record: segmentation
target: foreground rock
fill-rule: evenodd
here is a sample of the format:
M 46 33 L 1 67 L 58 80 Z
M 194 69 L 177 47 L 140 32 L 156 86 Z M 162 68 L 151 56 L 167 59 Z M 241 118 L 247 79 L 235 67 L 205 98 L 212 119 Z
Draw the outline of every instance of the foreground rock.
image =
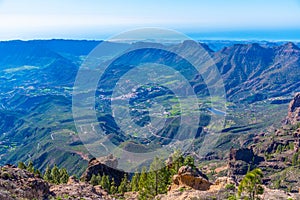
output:
M 233 180 L 227 177 L 221 177 L 216 180 L 214 184 L 208 181 L 208 177 L 204 174 L 197 168 L 194 169 L 189 166 L 183 166 L 178 170 L 178 174 L 174 175 L 171 185 L 167 194 L 158 195 L 155 199 L 160 200 L 199 200 L 212 199 L 212 197 L 216 197 L 219 199 L 226 199 L 228 194 L 224 191 L 227 184 L 234 184 Z
M 48 183 L 40 178 L 31 173 L 26 171 L 10 165 L 6 165 L 0 168 L 0 199 L 7 200 L 16 199 L 43 199 L 47 198 L 50 193 L 50 187 Z
M 289 199 L 298 200 L 300 199 L 300 195 L 295 193 L 290 193 L 280 190 L 275 190 L 264 187 L 264 194 L 260 196 L 261 199 L 274 200 L 285 200 Z
M 155 200 L 208 200 L 217 199 L 224 200 L 228 198 L 228 193 L 229 191 L 223 188 L 219 190 L 215 190 L 201 191 L 192 189 L 182 190 L 177 190 L 169 191 L 168 194 L 160 195 L 156 196 Z M 260 199 L 265 200 L 285 200 L 289 199 L 298 200 L 300 199 L 300 195 L 298 194 L 288 193 L 281 190 L 274 190 L 264 187 L 264 191 L 265 191 L 263 195 L 260 195 Z M 232 196 L 235 193 L 231 193 Z
M 79 200 L 83 199 L 88 200 L 100 199 L 107 200 L 111 199 L 107 193 L 107 192 L 102 189 L 101 186 L 93 186 L 89 184 L 77 181 L 71 178 L 69 179 L 72 179 L 68 181 L 68 184 L 54 185 L 50 186 L 50 191 L 53 197 L 63 199 L 74 199 Z
M 125 174 L 125 172 L 120 170 L 116 169 L 118 163 L 117 162 L 116 158 L 115 158 L 111 155 L 109 156 L 98 159 L 94 158 L 89 161 L 88 167 L 81 177 L 81 179 L 87 182 L 90 181 L 91 178 L 93 174 L 96 175 L 100 174 L 101 176 L 106 175 L 110 176 L 110 180 L 113 178 L 117 186 L 118 185 L 122 182 L 121 181 Z
M 178 170 L 178 174 L 173 176 L 172 186 L 171 184 L 170 190 L 175 190 L 179 188 L 186 187 L 194 189 L 199 190 L 205 191 L 209 189 L 211 184 L 208 180 L 207 176 L 200 172 L 197 168 L 195 169 L 193 169 L 189 166 L 183 166 Z
M 74 177 L 70 177 L 68 184 L 54 185 L 50 184 L 44 180 L 30 172 L 23 170 L 11 165 L 6 165 L 0 168 L 0 200 L 11 200 L 20 199 L 24 200 L 39 199 L 61 199 L 72 200 L 83 199 L 87 200 L 102 199 L 107 200 L 111 199 L 109 195 L 99 186 L 94 186 L 84 183 L 77 181 Z
M 214 191 L 214 192 L 207 191 L 203 191 L 191 189 L 186 189 L 188 190 L 177 190 L 169 191 L 168 194 L 159 195 L 154 199 L 159 200 L 211 200 L 213 196 L 214 197 L 218 199 L 226 199 L 225 195 L 222 194 L 226 192 L 218 192 Z

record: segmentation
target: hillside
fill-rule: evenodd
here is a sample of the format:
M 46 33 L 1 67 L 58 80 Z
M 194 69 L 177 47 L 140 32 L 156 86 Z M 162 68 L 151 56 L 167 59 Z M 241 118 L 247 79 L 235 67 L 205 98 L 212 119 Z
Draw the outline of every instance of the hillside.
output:
M 0 105 L 0 119 L 1 123 L 0 148 L 1 164 L 32 160 L 41 170 L 45 170 L 47 164 L 51 165 L 55 163 L 62 167 L 66 167 L 70 172 L 79 175 L 83 172 L 83 167 L 91 157 L 79 138 L 72 117 L 72 89 L 77 71 L 86 56 L 100 42 L 94 41 L 77 41 L 51 40 L 49 41 L 16 41 L 0 42 Z M 206 44 L 200 44 L 215 62 L 220 72 L 225 84 L 227 103 L 226 123 L 223 127 L 219 127 L 221 134 L 215 144 L 210 147 L 209 151 L 200 153 L 196 150 L 202 147 L 203 137 L 211 135 L 205 129 L 212 115 L 208 110 L 211 100 L 218 102 L 218 98 L 207 100 L 207 89 L 201 77 L 183 61 L 178 62 L 176 55 L 168 56 L 162 61 L 156 55 L 164 55 L 165 52 L 155 49 L 150 49 L 143 51 L 136 51 L 121 57 L 111 67 L 102 81 L 104 89 L 98 91 L 104 97 L 98 99 L 98 119 L 104 130 L 114 138 L 116 144 L 128 149 L 136 149 L 131 144 L 138 144 L 140 149 L 146 150 L 150 147 L 145 148 L 144 141 L 127 135 L 122 134 L 112 119 L 106 99 L 111 93 L 110 86 L 116 82 L 118 77 L 130 69 L 137 63 L 144 62 L 159 62 L 172 66 L 186 76 L 203 103 L 201 121 L 192 151 L 196 152 L 198 159 L 205 159 L 211 155 L 219 158 L 224 156 L 224 151 L 232 146 L 237 147 L 243 146 L 252 133 L 268 130 L 270 126 L 279 127 L 285 115 L 287 104 L 294 92 L 299 91 L 299 63 L 300 51 L 298 46 L 290 42 L 284 44 L 270 45 L 266 44 L 262 45 L 254 43 L 238 44 L 229 44 L 225 47 L 217 51 L 212 51 Z M 161 137 L 170 138 L 174 137 L 180 113 L 175 108 L 176 101 L 167 88 L 151 86 L 152 90 L 139 89 L 136 98 L 132 98 L 131 106 L 136 107 L 139 112 L 131 113 L 136 122 L 141 125 L 147 123 L 147 112 L 142 112 L 140 104 L 144 106 L 148 99 L 159 97 L 173 108 L 168 111 L 172 114 L 168 119 L 166 127 L 159 133 L 160 137 L 150 138 L 158 144 L 168 144 L 169 140 Z M 201 55 L 201 52 L 193 52 L 192 44 L 188 41 L 167 48 L 174 48 L 178 45 L 185 51 L 189 50 L 191 54 Z M 130 46 L 127 44 L 120 44 L 108 43 L 113 54 L 113 48 Z M 156 148 L 155 144 L 149 149 Z M 163 44 L 153 44 L 158 46 Z M 213 45 L 210 41 L 209 45 Z

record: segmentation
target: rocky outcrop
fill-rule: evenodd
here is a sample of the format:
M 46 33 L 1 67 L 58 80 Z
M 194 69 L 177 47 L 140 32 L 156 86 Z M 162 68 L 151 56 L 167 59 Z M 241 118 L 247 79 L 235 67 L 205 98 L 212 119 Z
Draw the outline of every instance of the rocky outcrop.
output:
M 113 154 L 110 154 L 110 155 L 103 157 L 98 158 L 95 160 L 97 160 L 101 163 L 109 167 L 113 168 L 117 168 L 118 164 L 118 162 L 117 158 L 114 157 Z
M 250 170 L 251 170 L 257 165 L 261 162 L 264 161 L 264 158 L 254 154 L 253 150 L 251 149 L 245 148 L 237 149 L 231 148 L 230 151 L 228 165 L 228 177 L 232 178 L 233 180 L 238 181 L 239 177 L 237 176 L 241 176 L 246 174 L 250 166 Z
M 119 185 L 121 181 L 125 174 L 125 172 L 120 170 L 116 169 L 117 165 L 117 161 L 114 157 L 110 155 L 111 156 L 100 158 L 98 159 L 94 158 L 89 161 L 88 167 L 81 177 L 81 180 L 86 181 L 90 181 L 91 178 L 93 174 L 96 175 L 100 174 L 101 176 L 106 175 L 108 175 L 111 180 L 113 178 L 117 186 L 118 185 Z
M 220 189 L 222 188 L 226 188 L 224 187 L 228 184 L 235 184 L 233 179 L 228 177 L 218 177 L 215 182 L 212 186 L 216 186 L 220 188 Z
M 107 192 L 100 187 L 102 186 L 93 186 L 87 183 L 79 182 L 75 177 L 71 176 L 69 179 L 67 184 L 63 184 L 57 185 L 50 184 L 44 180 L 30 172 L 26 170 L 20 169 L 14 166 L 10 165 L 6 165 L 0 168 L 0 200 L 7 200 L 22 199 L 26 200 L 33 199 L 56 199 L 77 200 L 84 199 L 89 200 L 100 199 L 107 200 L 111 199 Z
M 93 186 L 87 183 L 81 182 L 77 182 L 73 180 L 69 180 L 68 183 L 69 184 L 53 185 L 50 187 L 50 191 L 53 197 L 63 199 L 82 200 L 80 199 L 90 200 L 99 199 L 103 200 L 107 200 L 111 199 L 107 193 L 107 192 L 102 189 L 101 186 Z
M 290 103 L 288 109 L 288 115 L 286 119 L 286 123 L 288 124 L 292 124 L 292 125 L 296 124 L 300 122 L 300 93 L 296 93 L 294 97 Z
M 204 177 L 202 177 L 206 180 L 205 183 L 206 188 L 202 187 L 201 189 L 195 189 L 195 187 L 190 187 L 182 184 L 179 188 L 178 186 L 177 189 L 173 189 L 169 190 L 167 194 L 165 194 L 157 195 L 155 199 L 158 200 L 206 200 L 215 198 L 218 199 L 227 199 L 228 194 L 229 195 L 230 191 L 226 190 L 225 188 L 227 184 L 234 184 L 233 180 L 227 177 L 220 177 L 216 180 L 214 184 L 209 183 Z M 184 169 L 188 169 L 185 167 L 181 168 Z M 191 183 L 190 181 L 189 184 Z
M 207 176 L 203 174 L 200 170 L 191 168 L 190 166 L 183 166 L 178 170 L 178 174 L 173 176 L 172 183 L 171 187 L 170 185 L 170 190 L 175 190 L 184 187 L 192 188 L 197 190 L 201 190 L 204 191 L 209 190 L 211 184 L 208 180 Z
M 43 199 L 47 198 L 50 193 L 50 187 L 48 183 L 42 179 L 29 172 L 25 170 L 22 170 L 14 166 L 10 165 L 6 165 L 0 168 L 0 199 L 10 200 L 15 199 Z

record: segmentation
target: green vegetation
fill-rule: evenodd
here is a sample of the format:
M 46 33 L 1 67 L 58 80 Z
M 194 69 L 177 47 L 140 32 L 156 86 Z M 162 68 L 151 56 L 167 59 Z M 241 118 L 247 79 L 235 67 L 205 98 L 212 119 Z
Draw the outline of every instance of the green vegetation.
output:
M 181 166 L 188 165 L 195 168 L 194 160 L 191 156 L 187 156 L 184 160 L 184 158 L 178 150 L 171 156 L 172 162 L 169 166 L 165 166 L 164 162 L 160 159 L 156 157 L 151 164 L 148 173 L 146 168 L 143 168 L 141 174 L 135 173 L 131 181 L 132 188 L 131 186 L 131 191 L 139 191 L 139 199 L 152 199 L 158 194 L 163 194 L 167 192 L 167 189 L 171 182 L 172 177 L 176 174 Z
M 244 192 L 247 196 L 248 194 L 248 199 L 251 200 L 259 199 L 258 196 L 259 194 L 263 194 L 263 190 L 264 191 L 261 185 L 262 183 L 263 174 L 261 170 L 257 168 L 247 173 L 240 183 L 238 189 L 238 196 L 241 197 L 241 196 Z
M 43 174 L 37 169 L 35 169 L 32 161 L 29 161 L 28 165 L 27 165 L 23 162 L 19 162 L 18 164 L 18 168 L 27 170 L 28 171 L 35 174 L 36 175 L 51 183 L 58 184 L 68 183 L 69 175 L 66 169 L 64 168 L 58 168 L 57 165 L 53 165 L 55 166 L 51 169 L 48 164 L 46 169 L 44 174 Z
M 118 191 L 120 194 L 124 194 L 125 192 L 129 191 L 129 183 L 126 173 L 122 180 L 119 187 L 118 186 Z
M 46 178 L 47 178 L 49 182 L 56 184 L 60 184 L 67 183 L 69 176 L 66 169 L 64 168 L 60 169 L 56 166 L 58 165 L 54 165 L 53 169 L 52 167 L 50 174 L 49 171 L 46 171 L 44 175 L 44 179 L 46 180 Z M 50 171 L 50 168 L 49 169 Z
M 110 190 L 111 195 L 112 194 L 116 194 L 118 191 L 118 189 L 115 183 L 114 179 L 112 179 Z
M 133 176 L 131 180 L 131 189 L 134 193 L 135 192 L 139 190 L 139 182 L 140 176 L 139 178 L 139 173 L 136 172 Z
M 235 185 L 233 184 L 227 184 L 225 187 L 226 190 L 230 190 L 234 191 L 235 189 Z
M 98 173 L 98 175 L 93 174 L 90 181 L 90 184 L 94 186 L 102 184 L 101 183 L 101 177 Z
M 293 166 L 297 166 L 299 163 L 299 152 L 298 152 L 294 154 L 292 158 L 292 164 Z
M 110 187 L 110 183 L 109 176 L 104 174 L 101 179 L 101 185 L 103 188 L 104 189 L 108 191 L 109 193 Z
M 19 162 L 18 164 L 18 168 L 27 170 L 28 171 L 35 174 L 36 175 L 40 176 L 41 178 L 42 176 L 41 172 L 37 169 L 34 168 L 32 160 L 31 162 L 30 160 L 27 166 L 24 162 Z

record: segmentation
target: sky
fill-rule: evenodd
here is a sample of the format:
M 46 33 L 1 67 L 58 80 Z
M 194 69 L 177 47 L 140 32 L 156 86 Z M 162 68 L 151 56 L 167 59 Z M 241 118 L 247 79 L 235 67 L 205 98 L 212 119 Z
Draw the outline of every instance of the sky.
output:
M 254 39 L 285 40 L 300 40 L 300 0 L 189 0 L 0 0 L 0 40 L 7 40 L 20 39 L 24 40 L 37 39 L 66 38 L 64 39 L 103 39 L 127 30 L 146 27 L 156 27 L 172 29 L 182 32 L 198 39 Z

